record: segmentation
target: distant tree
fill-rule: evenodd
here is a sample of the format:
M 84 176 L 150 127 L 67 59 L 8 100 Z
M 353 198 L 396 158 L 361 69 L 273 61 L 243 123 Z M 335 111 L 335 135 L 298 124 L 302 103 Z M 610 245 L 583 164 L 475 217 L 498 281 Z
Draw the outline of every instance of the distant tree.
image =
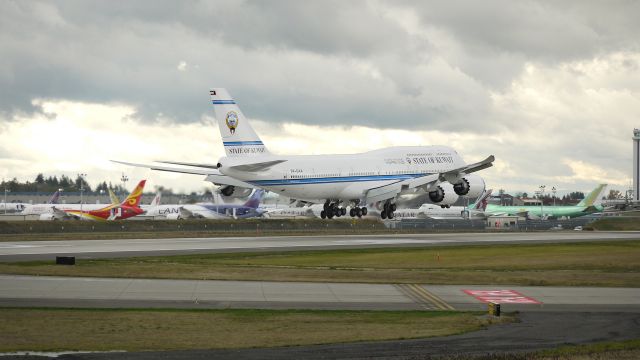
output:
M 59 184 L 64 190 L 68 190 L 71 186 L 71 184 L 70 180 L 67 176 L 63 175 L 62 175 L 59 181 L 56 180 Z
M 623 197 L 622 193 L 619 190 L 611 189 L 607 197 L 608 200 L 611 200 L 622 199 Z
M 41 173 L 40 173 L 36 176 L 35 181 L 38 184 L 43 184 L 45 183 L 45 179 L 43 174 Z
M 585 194 L 582 192 L 573 192 L 569 193 L 569 198 L 573 200 L 581 200 L 585 198 Z
M 522 194 L 522 198 L 528 198 L 528 194 L 529 193 L 525 192 Z

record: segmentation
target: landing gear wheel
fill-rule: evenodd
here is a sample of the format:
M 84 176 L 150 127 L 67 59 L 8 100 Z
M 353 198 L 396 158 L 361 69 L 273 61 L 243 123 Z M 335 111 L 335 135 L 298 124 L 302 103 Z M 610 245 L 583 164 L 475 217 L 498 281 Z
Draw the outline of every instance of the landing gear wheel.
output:
M 357 214 L 358 218 L 361 218 L 363 214 L 362 215 L 362 211 L 361 208 L 357 208 L 356 211 L 356 216 Z
M 347 212 L 346 209 L 347 208 L 341 208 L 341 216 L 345 216 Z
M 353 209 L 352 207 L 349 212 L 349 214 L 351 217 L 355 217 L 356 216 L 355 211 L 354 207 Z
M 390 212 L 387 214 L 388 218 L 389 219 L 393 219 L 394 217 L 394 213 L 392 212 Z
M 362 207 L 364 208 L 361 208 L 362 214 L 362 216 L 366 216 L 368 212 L 368 211 L 366 207 Z
M 383 210 L 381 213 L 381 217 L 383 220 L 387 218 L 387 214 L 386 210 Z
M 326 219 L 327 216 L 325 210 L 322 210 L 320 214 L 321 219 Z
M 389 207 L 390 211 L 392 212 L 396 211 L 397 207 L 395 203 L 393 205 L 392 203 Z

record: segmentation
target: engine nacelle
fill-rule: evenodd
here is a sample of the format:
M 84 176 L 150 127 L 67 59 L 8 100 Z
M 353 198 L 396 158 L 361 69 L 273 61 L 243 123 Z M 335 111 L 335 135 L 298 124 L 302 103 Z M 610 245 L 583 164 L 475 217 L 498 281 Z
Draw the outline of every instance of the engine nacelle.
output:
M 39 220 L 44 221 L 49 221 L 60 220 L 59 218 L 54 215 L 56 214 L 50 213 L 44 213 L 39 216 Z
M 166 217 L 167 220 L 180 220 L 185 219 L 180 215 L 182 214 L 176 213 L 170 213 L 172 214 L 167 214 Z
M 458 200 L 458 196 L 455 192 L 452 184 L 448 183 L 442 183 L 433 190 L 429 192 L 429 199 L 434 203 L 441 205 L 452 205 Z
M 250 195 L 253 190 L 252 188 L 238 187 L 231 185 L 222 185 L 218 190 L 218 191 L 223 197 L 242 198 Z
M 461 182 L 453 184 L 453 189 L 457 195 L 464 196 L 474 199 L 480 196 L 485 190 L 485 183 L 483 179 L 478 175 L 470 174 L 462 178 Z

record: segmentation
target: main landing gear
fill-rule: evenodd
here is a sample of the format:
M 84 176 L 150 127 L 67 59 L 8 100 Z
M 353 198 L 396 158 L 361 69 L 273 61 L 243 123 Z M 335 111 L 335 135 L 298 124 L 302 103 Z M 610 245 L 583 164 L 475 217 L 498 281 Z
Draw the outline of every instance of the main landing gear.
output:
M 384 219 L 388 218 L 389 219 L 393 219 L 394 217 L 394 213 L 396 210 L 396 205 L 395 203 L 385 202 L 384 207 L 383 205 L 383 210 L 381 213 L 381 218 Z
M 332 203 L 328 201 L 324 204 L 324 209 L 322 210 L 320 215 L 322 219 L 328 218 L 331 219 L 335 216 L 336 217 L 340 217 L 346 215 L 346 209 L 343 207 L 339 207 L 337 203 Z
M 356 206 L 356 207 L 351 208 L 349 214 L 352 217 L 356 217 L 360 218 L 367 215 L 368 211 L 366 207 L 360 207 Z
M 339 207 L 337 203 L 328 201 L 324 203 L 324 207 L 320 214 L 322 219 L 327 219 L 325 218 L 331 219 L 334 217 L 341 217 L 347 214 L 346 208 L 340 206 Z M 361 217 L 367 214 L 367 207 L 352 207 L 349 212 L 350 217 Z

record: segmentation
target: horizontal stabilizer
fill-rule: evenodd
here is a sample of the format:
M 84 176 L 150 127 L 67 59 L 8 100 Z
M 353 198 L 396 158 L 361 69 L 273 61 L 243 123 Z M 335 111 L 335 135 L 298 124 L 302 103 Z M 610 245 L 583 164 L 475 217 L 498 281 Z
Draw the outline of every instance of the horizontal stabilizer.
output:
M 111 160 L 113 162 L 125 165 L 137 167 L 147 168 L 152 170 L 172 172 L 179 173 L 191 174 L 200 175 L 220 175 L 220 172 L 216 169 L 203 169 L 179 168 L 148 164 L 141 164 L 125 162 L 121 161 Z
M 274 161 L 261 162 L 231 166 L 231 170 L 232 169 L 245 172 L 256 172 L 265 171 L 269 169 L 273 166 L 288 161 L 286 160 L 272 160 Z
M 178 165 L 196 167 L 212 169 L 217 169 L 218 167 L 217 165 L 211 164 L 192 163 L 186 162 L 182 162 L 162 161 L 157 161 L 155 162 L 161 163 L 174 165 Z

